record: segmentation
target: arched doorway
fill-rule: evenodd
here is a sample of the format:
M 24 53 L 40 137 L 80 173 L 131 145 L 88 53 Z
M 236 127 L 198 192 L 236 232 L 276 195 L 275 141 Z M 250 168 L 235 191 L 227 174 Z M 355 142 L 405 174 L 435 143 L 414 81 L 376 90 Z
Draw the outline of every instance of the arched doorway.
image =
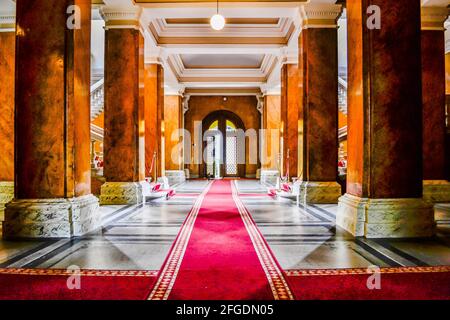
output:
M 245 177 L 245 128 L 242 120 L 237 115 L 230 111 L 220 110 L 211 113 L 203 119 L 202 125 L 204 138 L 203 147 L 204 152 L 203 159 L 199 172 L 205 177 L 209 176 L 214 178 L 231 177 Z

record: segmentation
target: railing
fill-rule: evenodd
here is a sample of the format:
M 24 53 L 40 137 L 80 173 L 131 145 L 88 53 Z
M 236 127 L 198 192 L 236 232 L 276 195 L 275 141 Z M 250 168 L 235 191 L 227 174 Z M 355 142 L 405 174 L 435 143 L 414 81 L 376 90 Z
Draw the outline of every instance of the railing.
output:
M 97 82 L 93 85 L 91 86 L 91 90 L 90 94 L 91 98 L 91 120 L 95 119 L 98 115 L 102 113 L 104 109 L 104 79 L 102 78 Z
M 91 108 L 91 121 L 98 117 L 102 113 L 104 109 L 104 79 L 102 78 L 93 85 L 92 84 L 90 92 Z M 103 141 L 104 134 L 103 129 L 91 123 L 91 139 L 97 141 Z
M 347 82 L 343 79 L 340 77 L 338 77 L 338 103 L 339 111 L 343 112 L 346 116 L 347 114 Z

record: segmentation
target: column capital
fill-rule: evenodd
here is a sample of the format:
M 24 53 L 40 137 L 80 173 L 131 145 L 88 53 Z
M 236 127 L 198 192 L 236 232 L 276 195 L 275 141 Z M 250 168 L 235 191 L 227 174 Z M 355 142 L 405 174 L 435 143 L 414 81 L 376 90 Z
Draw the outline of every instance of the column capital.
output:
M 157 47 L 149 50 L 146 50 L 145 55 L 145 64 L 159 64 L 163 66 L 167 56 L 163 48 L 161 47 Z
M 280 53 L 278 57 L 280 62 L 281 66 L 285 64 L 298 64 L 298 50 L 291 49 L 287 47 L 285 47 L 280 50 Z
M 317 4 L 309 4 L 301 6 L 299 11 L 302 23 L 302 29 L 315 28 L 337 28 L 337 21 L 342 13 L 342 5 L 332 4 L 319 3 Z
M 100 9 L 100 13 L 105 22 L 105 30 L 114 29 L 133 29 L 140 30 L 140 19 L 142 11 L 142 8 L 138 7 L 125 9 L 121 8 L 102 7 Z
M 14 13 L 10 13 L 12 14 L 0 14 L 0 32 L 15 32 L 15 30 L 16 18 Z
M 178 96 L 183 97 L 185 90 L 185 86 L 181 84 L 177 83 L 167 83 L 169 84 L 165 85 L 164 95 L 167 96 Z
M 445 31 L 444 24 L 449 14 L 449 9 L 444 7 L 422 7 L 421 12 L 421 30 L 430 30 Z

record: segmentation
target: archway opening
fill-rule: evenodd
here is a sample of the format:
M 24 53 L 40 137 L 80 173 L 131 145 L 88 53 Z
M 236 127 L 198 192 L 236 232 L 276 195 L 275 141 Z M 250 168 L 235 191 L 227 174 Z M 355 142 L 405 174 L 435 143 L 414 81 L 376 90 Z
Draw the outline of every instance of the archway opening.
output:
M 222 110 L 213 112 L 204 118 L 202 125 L 203 129 L 204 144 L 203 151 L 204 149 L 203 163 L 200 165 L 199 172 L 203 174 L 203 177 L 217 179 L 227 177 L 245 177 L 245 142 L 245 136 L 240 139 L 245 130 L 242 120 L 235 114 L 229 111 Z

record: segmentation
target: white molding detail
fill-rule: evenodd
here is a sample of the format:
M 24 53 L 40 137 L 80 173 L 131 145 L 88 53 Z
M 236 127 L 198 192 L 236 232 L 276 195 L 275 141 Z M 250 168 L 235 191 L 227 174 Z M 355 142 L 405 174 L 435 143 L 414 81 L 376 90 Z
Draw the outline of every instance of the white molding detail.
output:
M 142 8 L 138 7 L 131 8 L 127 9 L 106 7 L 101 7 L 99 11 L 101 16 L 105 22 L 105 30 L 114 29 L 135 29 L 140 31 L 143 35 L 145 30 L 141 27 L 140 20 L 142 12 Z M 114 20 L 117 24 L 112 23 Z M 131 21 L 136 22 L 130 24 Z M 124 22 L 123 24 L 120 22 Z
M 278 58 L 281 64 L 281 65 L 288 64 L 298 64 L 298 49 L 294 50 L 289 48 L 290 47 L 285 47 L 280 50 L 280 54 Z
M 184 78 L 257 78 L 261 78 L 261 82 L 265 82 L 276 67 L 277 59 L 277 55 L 266 54 L 259 68 L 253 68 L 249 69 L 245 68 L 216 68 L 206 69 L 187 68 L 183 62 L 180 54 L 167 55 L 167 63 L 174 73 L 178 80 L 182 82 Z
M 0 32 L 15 32 L 15 28 L 16 18 L 15 14 L 7 14 L 5 15 L 0 15 Z M 11 26 L 14 25 L 14 27 Z
M 189 95 L 185 95 L 183 98 L 183 113 L 185 114 L 189 109 L 189 101 L 191 96 Z
M 167 82 L 164 86 L 164 95 L 167 96 L 183 96 L 183 95 L 185 91 L 185 86 L 181 84 L 177 83 L 171 83 L 167 84 Z
M 256 97 L 258 102 L 257 105 L 257 109 L 260 114 L 263 114 L 264 106 L 264 98 L 263 94 L 260 94 L 256 95 Z
M 283 37 L 287 36 L 294 22 L 292 18 L 288 17 L 282 17 L 276 26 L 271 25 L 269 26 L 264 26 L 252 24 L 246 25 L 239 25 L 227 24 L 220 34 L 221 37 Z M 217 32 L 211 29 L 210 25 L 202 24 L 181 24 L 171 25 L 167 24 L 165 19 L 159 17 L 150 20 L 150 24 L 156 32 L 158 37 L 217 37 Z
M 342 13 L 342 5 L 335 4 L 315 3 L 309 3 L 309 4 L 301 6 L 300 11 L 301 20 L 302 20 L 303 29 L 314 28 L 333 28 L 333 29 L 338 27 L 337 21 Z

